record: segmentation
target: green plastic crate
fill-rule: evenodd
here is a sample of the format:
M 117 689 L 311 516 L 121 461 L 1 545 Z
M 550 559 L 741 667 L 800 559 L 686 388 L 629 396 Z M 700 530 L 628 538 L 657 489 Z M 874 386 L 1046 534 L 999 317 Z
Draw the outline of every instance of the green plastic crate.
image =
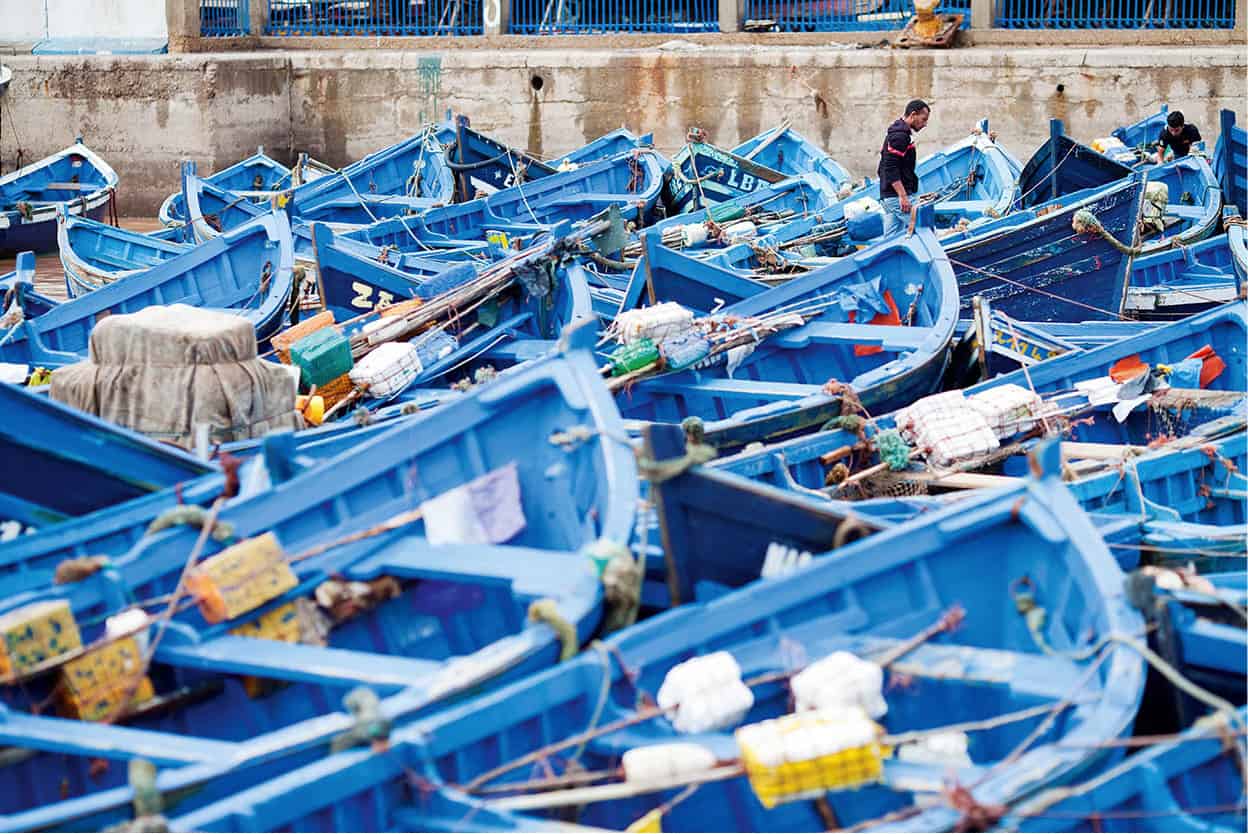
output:
M 305 386 L 321 386 L 349 372 L 354 367 L 349 340 L 334 327 L 326 327 L 309 334 L 293 344 L 290 349 L 291 362 L 301 369 L 301 383 Z

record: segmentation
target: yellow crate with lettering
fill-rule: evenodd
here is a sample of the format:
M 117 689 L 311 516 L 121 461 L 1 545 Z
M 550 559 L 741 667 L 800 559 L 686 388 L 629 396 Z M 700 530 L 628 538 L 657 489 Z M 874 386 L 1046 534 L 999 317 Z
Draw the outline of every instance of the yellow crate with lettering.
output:
M 291 643 L 299 643 L 301 638 L 300 622 L 296 605 L 292 602 L 275 608 L 254 620 L 231 629 L 230 634 L 255 639 L 263 639 Z M 249 697 L 254 698 L 262 697 L 270 692 L 274 683 L 262 677 L 246 675 L 242 678 L 244 690 Z
M 81 648 L 81 636 L 67 600 L 33 603 L 0 616 L 0 678 L 24 673 L 56 657 Z
M 846 790 L 881 781 L 883 776 L 883 758 L 890 754 L 890 749 L 878 742 L 883 730 L 865 718 L 853 721 L 855 732 L 853 737 L 866 743 L 856 743 L 830 753 L 794 760 L 784 742 L 791 733 L 807 739 L 826 731 L 841 732 L 846 722 L 814 712 L 803 712 L 739 728 L 736 733 L 741 759 L 754 792 L 765 807 L 771 808 L 780 803 L 816 797 L 829 790 Z M 780 749 L 785 751 L 778 762 L 776 753 Z M 859 731 L 869 726 L 865 734 Z M 766 745 L 771 751 L 763 752 Z
M 285 560 L 282 549 L 275 535 L 271 532 L 238 543 L 209 558 L 192 570 L 187 579 L 187 586 L 198 602 L 201 613 L 208 622 L 216 623 L 231 619 L 255 609 L 295 587 L 298 583 L 297 578 Z
M 268 612 L 254 620 L 231 629 L 230 634 L 257 639 L 264 639 L 296 644 L 300 641 L 301 631 L 296 605 L 292 602 L 281 606 Z
M 155 695 L 150 678 L 142 674 L 143 656 L 136 640 L 132 636 L 106 644 L 66 663 L 62 670 L 60 710 L 65 717 L 91 721 L 121 717 L 127 710 L 117 706 L 125 699 L 131 708 L 150 699 Z

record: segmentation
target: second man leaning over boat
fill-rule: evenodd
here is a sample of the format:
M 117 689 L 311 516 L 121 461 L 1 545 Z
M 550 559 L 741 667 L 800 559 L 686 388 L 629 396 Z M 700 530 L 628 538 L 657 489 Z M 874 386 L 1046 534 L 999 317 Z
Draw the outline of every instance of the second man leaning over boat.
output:
M 910 197 L 918 193 L 918 180 L 915 169 L 917 156 L 912 134 L 921 131 L 927 124 L 930 114 L 930 107 L 923 100 L 915 99 L 907 104 L 902 118 L 896 120 L 889 126 L 881 151 L 880 161 L 877 172 L 880 183 L 880 198 L 885 211 L 885 237 L 890 236 L 900 229 L 907 228 L 912 206 Z

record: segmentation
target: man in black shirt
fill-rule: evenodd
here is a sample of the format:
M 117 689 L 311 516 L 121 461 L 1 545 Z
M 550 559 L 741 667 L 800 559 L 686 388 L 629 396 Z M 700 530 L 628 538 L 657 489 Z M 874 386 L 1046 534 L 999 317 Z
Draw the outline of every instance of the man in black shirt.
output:
M 920 131 L 926 126 L 930 115 L 930 108 L 924 101 L 916 99 L 907 104 L 902 118 L 896 120 L 889 126 L 881 152 L 880 162 L 877 171 L 880 182 L 880 196 L 885 212 L 885 237 L 889 236 L 900 229 L 908 227 L 909 215 L 912 209 L 910 197 L 918 193 L 918 181 L 915 169 L 917 155 L 911 134 Z
M 1167 118 L 1167 125 L 1163 127 L 1157 143 L 1156 163 L 1160 164 L 1164 161 L 1165 151 L 1168 146 L 1176 159 L 1188 155 L 1192 144 L 1202 140 L 1199 130 L 1192 124 L 1186 124 L 1182 113 L 1178 111 L 1171 111 Z

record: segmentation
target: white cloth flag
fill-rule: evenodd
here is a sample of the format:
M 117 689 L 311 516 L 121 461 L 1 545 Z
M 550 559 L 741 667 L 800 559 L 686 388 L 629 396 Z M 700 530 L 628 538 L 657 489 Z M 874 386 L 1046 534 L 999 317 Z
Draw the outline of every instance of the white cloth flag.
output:
M 421 504 L 427 539 L 431 544 L 500 544 L 519 534 L 526 526 L 521 500 L 517 466 L 512 462 Z

